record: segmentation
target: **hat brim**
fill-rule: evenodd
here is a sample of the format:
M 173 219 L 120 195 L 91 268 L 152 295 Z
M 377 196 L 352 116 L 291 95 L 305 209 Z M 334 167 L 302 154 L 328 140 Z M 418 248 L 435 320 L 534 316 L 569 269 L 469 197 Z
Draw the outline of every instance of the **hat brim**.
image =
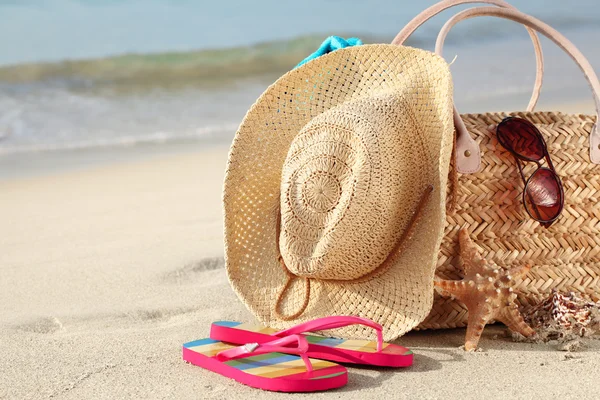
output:
M 392 340 L 417 326 L 429 313 L 433 300 L 433 278 L 445 224 L 445 197 L 448 171 L 453 139 L 452 98 L 452 83 L 447 63 L 433 53 L 413 48 L 389 45 L 364 45 L 335 51 L 312 61 L 286 74 L 266 90 L 248 112 L 235 136 L 230 152 L 224 185 L 225 243 L 226 267 L 231 285 L 242 301 L 261 322 L 282 329 L 303 321 L 331 315 L 358 315 L 380 323 L 384 328 L 384 339 Z M 274 311 L 276 300 L 288 278 L 279 261 L 277 227 L 282 167 L 293 139 L 312 118 L 337 105 L 372 95 L 383 90 L 398 90 L 399 95 L 408 97 L 417 117 L 426 115 L 421 131 L 426 135 L 424 142 L 434 162 L 415 166 L 417 173 L 431 173 L 434 189 L 411 238 L 394 265 L 385 272 L 366 281 L 340 283 L 328 281 L 311 280 L 309 304 L 297 320 L 285 321 L 278 319 Z M 289 298 L 304 298 L 306 281 L 294 278 L 281 304 L 284 309 Z M 359 338 L 374 337 L 373 332 L 361 326 L 351 326 L 335 332 L 339 336 Z

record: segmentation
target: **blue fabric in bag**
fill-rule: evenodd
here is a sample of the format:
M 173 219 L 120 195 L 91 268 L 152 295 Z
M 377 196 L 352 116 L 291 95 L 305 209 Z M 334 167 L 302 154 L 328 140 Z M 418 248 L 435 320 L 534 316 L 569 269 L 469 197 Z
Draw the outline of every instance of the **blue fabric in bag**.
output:
M 296 68 L 312 60 L 317 58 L 322 55 L 329 53 L 336 50 L 352 46 L 362 45 L 363 43 L 360 39 L 356 38 L 348 38 L 347 40 L 338 36 L 330 36 L 324 41 L 316 51 L 307 57 L 298 64 L 295 68 Z

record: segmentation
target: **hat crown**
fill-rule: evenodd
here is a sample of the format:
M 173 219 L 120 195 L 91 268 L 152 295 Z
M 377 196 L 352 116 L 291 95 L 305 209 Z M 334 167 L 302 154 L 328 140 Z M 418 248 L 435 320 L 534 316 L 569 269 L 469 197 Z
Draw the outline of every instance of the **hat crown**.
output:
M 326 280 L 351 280 L 359 278 L 371 272 L 384 262 L 408 225 L 426 185 L 433 181 L 427 173 L 417 174 L 411 171 L 429 157 L 418 124 L 409 105 L 397 94 L 384 91 L 371 97 L 339 105 L 319 115 L 306 124 L 292 142 L 283 166 L 281 186 L 281 223 L 279 243 L 281 254 L 287 268 L 295 275 Z

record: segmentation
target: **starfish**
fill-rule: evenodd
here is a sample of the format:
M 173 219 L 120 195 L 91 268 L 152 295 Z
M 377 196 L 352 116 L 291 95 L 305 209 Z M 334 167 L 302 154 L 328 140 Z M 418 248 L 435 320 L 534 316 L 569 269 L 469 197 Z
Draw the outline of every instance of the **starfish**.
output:
M 464 271 L 464 278 L 458 281 L 454 280 L 446 280 L 436 277 L 434 283 L 443 295 L 447 295 L 458 298 L 467 308 L 469 312 L 465 345 L 465 350 L 472 351 L 476 349 L 484 328 L 488 322 L 494 320 L 502 322 L 511 330 L 528 337 L 536 332 L 526 324 L 515 301 L 517 297 L 513 290 L 517 278 L 524 278 L 530 269 L 530 265 L 514 267 L 508 270 L 489 265 L 487 261 L 481 257 L 466 228 L 462 228 L 459 233 L 460 255 Z

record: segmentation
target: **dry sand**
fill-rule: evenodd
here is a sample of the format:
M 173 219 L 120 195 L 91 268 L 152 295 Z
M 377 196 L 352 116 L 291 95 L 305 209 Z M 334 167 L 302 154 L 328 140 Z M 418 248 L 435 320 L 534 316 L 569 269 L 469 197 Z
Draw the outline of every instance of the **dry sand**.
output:
M 219 148 L 192 154 L 183 154 L 47 175 L 0 182 L 0 398 L 118 399 L 123 398 L 230 399 L 283 398 L 288 396 L 253 389 L 181 361 L 181 343 L 208 336 L 210 321 L 224 319 L 248 321 L 253 319 L 228 286 L 222 260 L 223 252 L 220 196 L 227 149 Z M 415 366 L 404 370 L 349 368 L 349 383 L 345 388 L 327 393 L 294 396 L 298 398 L 438 398 L 442 399 L 519 398 L 597 398 L 600 387 L 600 341 L 586 341 L 584 350 L 572 353 L 557 351 L 553 345 L 514 343 L 503 337 L 503 327 L 488 327 L 480 344 L 483 351 L 469 354 L 460 349 L 465 330 L 409 333 L 398 342 L 415 350 Z

